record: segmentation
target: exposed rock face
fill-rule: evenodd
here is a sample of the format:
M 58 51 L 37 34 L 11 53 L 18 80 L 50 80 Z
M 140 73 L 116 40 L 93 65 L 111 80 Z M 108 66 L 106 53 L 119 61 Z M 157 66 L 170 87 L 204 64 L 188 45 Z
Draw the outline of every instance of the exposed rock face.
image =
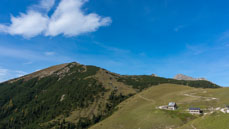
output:
M 207 80 L 204 78 L 195 78 L 181 74 L 177 74 L 174 78 L 174 79 L 179 80 L 191 80 L 195 81 L 196 80 Z
M 151 74 L 151 76 L 155 77 L 159 77 L 155 74 Z

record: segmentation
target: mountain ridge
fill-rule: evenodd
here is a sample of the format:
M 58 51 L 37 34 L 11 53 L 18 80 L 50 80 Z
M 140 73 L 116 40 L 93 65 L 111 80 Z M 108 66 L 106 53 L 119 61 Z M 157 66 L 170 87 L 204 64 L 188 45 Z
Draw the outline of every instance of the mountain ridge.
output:
M 22 77 L 10 80 L 0 84 L 0 127 L 17 128 L 54 128 L 67 127 L 83 129 L 83 128 L 87 128 L 105 119 L 109 116 L 112 115 L 115 110 L 117 105 L 128 98 L 141 91 L 150 87 L 165 83 L 179 84 L 199 88 L 220 88 L 220 86 L 204 80 L 192 81 L 177 80 L 147 75 L 134 75 L 130 76 L 126 75 L 120 75 L 95 66 L 84 65 L 74 62 L 71 63 L 62 64 L 54 66 L 29 74 Z
M 77 62 L 70 62 L 72 63 L 67 63 L 51 66 L 47 68 L 45 68 L 41 70 L 28 74 L 21 77 L 16 78 L 8 80 L 0 83 L 9 82 L 13 82 L 21 79 L 28 80 L 37 77 L 41 78 L 52 75 L 52 74 L 56 74 L 60 75 L 64 73 L 69 71 L 69 68 L 65 66 L 70 65 L 75 65 L 90 66 L 94 66 L 92 65 L 83 65 Z M 207 81 L 212 83 L 212 82 L 202 77 L 200 78 L 194 78 L 190 76 L 182 74 L 178 74 L 171 78 L 176 80 L 193 81 Z M 148 76 L 149 75 L 144 75 L 122 75 L 108 71 L 108 70 L 101 68 L 102 69 L 110 73 L 114 74 L 118 76 Z M 150 76 L 155 77 L 159 77 L 155 74 L 151 74 Z M 160 77 L 161 78 L 166 78 L 164 77 Z M 64 68 L 66 69 L 63 69 Z
M 203 80 L 208 81 L 208 80 L 202 77 L 200 78 L 193 78 L 193 77 L 182 74 L 178 74 L 176 75 L 175 75 L 173 79 L 180 80 L 195 80 L 193 81 L 198 80 Z

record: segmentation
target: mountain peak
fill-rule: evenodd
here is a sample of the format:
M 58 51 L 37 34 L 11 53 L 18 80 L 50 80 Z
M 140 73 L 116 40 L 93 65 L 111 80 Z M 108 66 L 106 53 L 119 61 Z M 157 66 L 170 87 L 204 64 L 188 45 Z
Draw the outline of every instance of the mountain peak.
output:
M 204 78 L 195 78 L 182 74 L 177 74 L 174 78 L 174 79 L 179 80 L 194 80 L 192 81 L 199 80 L 207 80 Z
M 35 72 L 21 77 L 14 79 L 10 80 L 11 84 L 12 83 L 21 79 L 27 80 L 31 80 L 30 79 L 38 77 L 38 78 L 42 78 L 55 74 L 60 75 L 69 71 L 70 68 L 76 65 L 80 65 L 80 64 L 76 62 L 73 62 L 69 63 L 61 64 L 49 67 L 45 69 L 39 70 Z

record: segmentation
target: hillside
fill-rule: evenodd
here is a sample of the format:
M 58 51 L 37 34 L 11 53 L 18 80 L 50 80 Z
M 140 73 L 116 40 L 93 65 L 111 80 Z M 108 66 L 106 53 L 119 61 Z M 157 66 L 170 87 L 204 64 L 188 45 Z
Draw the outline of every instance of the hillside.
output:
M 209 89 L 204 89 L 200 88 L 198 89 L 190 87 L 186 87 L 181 85 L 169 84 L 162 84 L 143 91 L 126 100 L 117 106 L 118 111 L 108 118 L 101 122 L 91 127 L 90 129 L 153 129 L 228 129 L 229 125 L 228 121 L 229 115 L 222 113 L 219 109 L 224 108 L 229 101 L 229 96 L 227 95 L 229 92 L 229 88 Z M 162 105 L 166 105 L 170 102 L 176 102 L 178 105 L 178 110 L 174 111 L 170 111 L 157 108 Z M 193 115 L 189 114 L 187 110 L 190 107 L 198 107 L 204 110 L 205 115 Z
M 110 116 L 118 109 L 115 107 L 128 98 L 133 99 L 136 97 L 131 97 L 143 90 L 156 85 L 165 83 L 182 84 L 181 89 L 184 88 L 190 89 L 191 87 L 202 88 L 219 88 L 219 86 L 208 81 L 201 80 L 195 81 L 176 80 L 152 76 L 129 76 L 119 75 L 94 66 L 87 66 L 76 63 L 69 63 L 55 66 L 21 77 L 0 84 L 0 128 L 26 128 L 30 129 L 35 128 L 79 128 L 77 129 L 87 128 L 103 120 L 107 120 L 106 118 Z M 138 108 L 133 108 L 136 109 L 141 108 L 141 103 Z M 189 119 L 194 119 L 191 115 Z

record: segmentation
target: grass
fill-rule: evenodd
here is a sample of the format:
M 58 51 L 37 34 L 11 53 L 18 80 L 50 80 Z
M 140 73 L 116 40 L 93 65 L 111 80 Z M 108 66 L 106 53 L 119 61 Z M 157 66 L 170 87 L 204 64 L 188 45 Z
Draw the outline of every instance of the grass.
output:
M 112 116 L 93 126 L 89 129 L 153 129 L 162 129 L 171 128 L 192 129 L 191 123 L 192 124 L 199 129 L 216 129 L 217 127 L 221 129 L 229 129 L 229 122 L 225 122 L 229 120 L 229 114 L 218 113 L 214 113 L 210 115 L 202 116 L 194 116 L 187 113 L 187 109 L 190 107 L 199 107 L 202 109 L 207 109 L 211 107 L 222 107 L 229 102 L 228 92 L 229 94 L 229 88 L 212 89 L 208 89 L 194 88 L 178 85 L 172 84 L 162 84 L 162 85 L 149 88 L 134 96 L 121 103 L 118 107 L 119 110 L 115 112 Z M 168 111 L 156 109 L 156 107 L 162 105 L 167 105 L 170 101 L 178 103 L 179 109 L 176 111 Z M 214 97 L 218 99 L 214 100 L 207 100 Z M 192 95 L 194 96 L 185 96 L 185 94 Z
M 200 129 L 228 129 L 229 127 L 229 122 L 228 124 L 229 116 L 228 114 L 224 114 L 219 112 L 216 113 L 214 113 L 210 115 L 200 118 L 196 119 L 197 120 L 192 121 L 180 128 L 178 129 L 192 129 L 191 123 L 195 128 Z

